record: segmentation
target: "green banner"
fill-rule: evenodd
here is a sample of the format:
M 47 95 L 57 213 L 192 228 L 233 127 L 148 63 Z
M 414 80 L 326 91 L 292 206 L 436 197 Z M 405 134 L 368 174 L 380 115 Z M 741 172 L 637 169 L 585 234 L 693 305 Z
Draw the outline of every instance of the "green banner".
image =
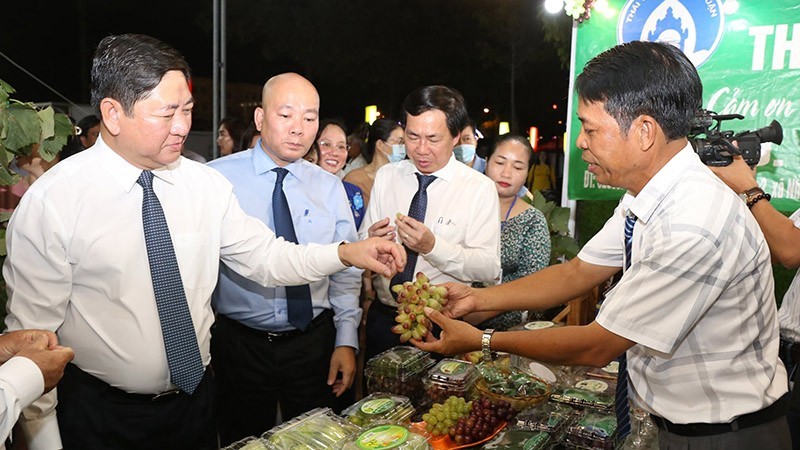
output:
M 757 174 L 759 184 L 774 197 L 772 202 L 779 210 L 790 211 L 800 208 L 800 74 L 800 11 L 796 0 L 745 1 L 697 0 L 608 0 L 608 11 L 593 10 L 590 18 L 574 26 L 572 81 L 591 58 L 614 45 L 633 40 L 666 41 L 680 47 L 698 68 L 704 87 L 704 107 L 719 114 L 743 114 L 745 119 L 724 121 L 720 129 L 738 132 L 766 127 L 774 118 L 782 124 L 784 136 L 782 145 L 764 144 Z M 619 198 L 623 191 L 598 184 L 581 159 L 581 152 L 574 143 L 581 128 L 577 116 L 577 98 L 573 96 L 570 114 L 569 141 L 568 196 L 574 200 L 606 200 Z

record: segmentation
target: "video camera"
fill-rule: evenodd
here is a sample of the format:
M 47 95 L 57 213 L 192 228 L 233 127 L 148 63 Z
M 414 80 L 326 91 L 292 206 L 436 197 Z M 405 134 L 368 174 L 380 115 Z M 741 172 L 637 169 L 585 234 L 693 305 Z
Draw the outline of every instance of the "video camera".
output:
M 749 166 L 754 166 L 759 162 L 761 155 L 760 147 L 762 142 L 771 142 L 780 145 L 783 138 L 783 131 L 779 121 L 773 120 L 768 126 L 752 131 L 745 131 L 734 134 L 734 132 L 729 130 L 719 131 L 722 121 L 734 119 L 744 119 L 741 114 L 727 114 L 721 115 L 711 111 L 701 109 L 695 114 L 689 136 L 691 144 L 703 163 L 709 166 L 726 166 L 732 163 L 734 155 L 740 155 Z M 737 141 L 737 146 L 733 145 L 732 140 Z

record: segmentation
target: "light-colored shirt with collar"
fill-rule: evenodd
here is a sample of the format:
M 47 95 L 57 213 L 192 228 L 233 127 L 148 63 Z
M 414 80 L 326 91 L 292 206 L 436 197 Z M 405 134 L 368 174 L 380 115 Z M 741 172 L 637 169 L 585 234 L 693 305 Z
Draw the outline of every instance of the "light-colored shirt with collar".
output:
M 648 411 L 675 423 L 726 423 L 741 415 L 758 411 L 770 405 L 787 392 L 787 373 L 778 357 L 778 325 L 769 250 L 760 228 L 742 201 L 707 168 L 688 145 L 662 168 L 636 196 L 626 194 L 603 229 L 586 244 L 577 258 L 601 266 L 622 267 L 624 256 L 624 220 L 629 211 L 638 217 L 633 232 L 631 264 L 613 290 L 608 293 L 597 318 L 597 323 L 612 332 L 638 343 L 626 352 L 632 398 Z
M 73 364 L 107 383 L 130 393 L 152 394 L 172 389 L 152 284 L 142 225 L 142 189 L 136 182 L 142 170 L 130 164 L 99 139 L 94 146 L 55 165 L 31 186 L 15 211 L 7 231 L 8 256 L 3 270 L 9 291 L 7 326 L 11 330 L 31 328 L 57 331 L 61 343 L 75 350 Z M 217 282 L 220 260 L 241 274 L 267 285 L 290 285 L 316 281 L 345 268 L 338 257 L 338 244 L 298 246 L 275 237 L 271 230 L 260 221 L 247 215 L 240 207 L 229 182 L 215 170 L 182 157 L 171 165 L 155 171 L 153 188 L 164 210 L 204 364 L 209 364 L 210 328 L 214 320 L 210 299 Z M 30 448 L 58 448 L 61 444 L 54 410 L 55 389 L 34 404 L 22 420 Z
M 4 450 L 5 439 L 9 437 L 22 409 L 28 406 L 41 396 L 45 387 L 42 373 L 38 366 L 30 359 L 23 357 L 13 357 L 0 366 L 0 423 L 0 450 Z
M 477 282 L 496 283 L 500 278 L 500 236 L 499 203 L 496 188 L 489 178 L 451 157 L 447 164 L 433 175 L 437 177 L 427 189 L 427 208 L 424 223 L 435 236 L 434 248 L 428 253 L 419 255 L 414 273 L 422 271 L 436 284 L 450 281 L 464 283 Z M 410 159 L 382 166 L 376 175 L 371 197 L 360 231 L 361 238 L 366 238 L 371 225 L 387 216 L 393 224 L 397 213 L 407 214 L 412 199 L 419 187 L 416 175 L 418 171 Z M 375 277 L 375 287 L 379 300 L 388 305 L 396 305 L 390 291 L 391 280 L 381 277 Z
M 487 160 L 477 155 L 475 155 L 473 163 L 472 168 L 473 169 L 481 173 L 485 173 Z
M 357 240 L 353 217 L 343 185 L 337 177 L 302 158 L 285 166 L 289 172 L 283 182 L 283 190 L 289 205 L 296 234 L 300 243 L 328 243 Z M 264 287 L 241 276 L 225 264 L 221 264 L 219 284 L 212 298 L 212 304 L 217 312 L 255 329 L 276 332 L 286 331 L 295 328 L 288 322 L 286 293 L 284 287 Z M 277 175 L 273 170 L 279 166 L 259 146 L 212 161 L 208 165 L 223 174 L 233 185 L 235 193 L 243 210 L 273 229 L 272 196 Z M 332 309 L 337 330 L 336 345 L 358 348 L 357 330 L 361 315 L 359 304 L 362 270 L 350 268 L 310 284 L 313 308 L 315 317 L 325 309 Z

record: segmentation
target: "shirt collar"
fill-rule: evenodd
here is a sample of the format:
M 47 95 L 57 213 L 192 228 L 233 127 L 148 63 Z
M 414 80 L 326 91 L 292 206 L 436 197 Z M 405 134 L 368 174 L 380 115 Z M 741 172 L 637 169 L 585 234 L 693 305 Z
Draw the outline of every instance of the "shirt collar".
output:
M 452 153 L 446 165 L 437 171 L 427 175 L 432 175 L 449 182 L 453 180 L 456 176 L 457 165 L 464 163 L 459 162 Z M 416 173 L 421 173 L 415 166 L 412 160 L 404 160 L 403 175 L 410 175 Z
M 100 156 L 100 160 L 99 164 L 105 167 L 111 173 L 116 173 L 115 178 L 125 192 L 130 192 L 137 183 L 137 181 L 143 170 L 131 164 L 104 142 L 102 135 L 98 137 L 95 146 L 91 149 L 98 152 Z M 158 169 L 152 170 L 154 176 L 170 184 L 174 184 L 175 180 L 174 172 L 180 165 L 183 158 L 179 157 L 175 162 Z
M 275 162 L 260 145 L 257 145 L 252 151 L 252 156 L 253 166 L 256 174 L 260 175 L 271 171 L 279 166 Z M 300 158 L 283 167 L 288 170 L 290 174 L 302 182 L 309 172 L 309 167 L 313 165 L 304 159 Z
M 674 156 L 651 178 L 638 195 L 634 196 L 628 191 L 621 201 L 623 211 L 631 211 L 642 223 L 647 223 L 663 200 L 669 195 L 681 177 L 690 167 L 699 163 L 699 159 L 693 150 L 689 143 Z

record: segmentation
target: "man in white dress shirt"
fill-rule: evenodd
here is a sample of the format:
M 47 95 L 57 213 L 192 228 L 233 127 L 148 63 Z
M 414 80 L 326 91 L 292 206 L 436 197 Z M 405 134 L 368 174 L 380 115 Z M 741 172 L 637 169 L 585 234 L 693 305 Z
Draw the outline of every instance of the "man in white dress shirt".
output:
M 424 272 L 434 284 L 452 281 L 494 283 L 500 278 L 500 229 L 498 197 L 493 182 L 482 174 L 456 160 L 453 151 L 468 120 L 464 99 L 458 91 L 444 86 L 428 86 L 411 92 L 404 101 L 404 139 L 409 159 L 383 166 L 376 175 L 370 201 L 360 231 L 361 236 L 379 237 L 402 242 L 409 252 L 409 265 L 406 269 L 413 277 L 418 272 Z M 400 344 L 399 337 L 391 332 L 396 314 L 396 303 L 389 286 L 401 280 L 381 278 L 374 282 L 377 297 L 367 312 L 365 355 L 367 359 L 393 346 Z M 423 222 L 409 216 L 409 208 L 420 187 L 421 180 L 430 176 L 434 177 L 426 189 L 427 201 Z M 412 252 L 417 254 L 416 265 L 412 266 Z
M 233 270 L 263 285 L 292 285 L 314 282 L 353 264 L 389 276 L 404 266 L 404 250 L 381 239 L 352 243 L 299 246 L 278 238 L 262 222 L 247 215 L 238 204 L 231 183 L 216 171 L 179 155 L 190 128 L 194 102 L 189 87 L 189 67 L 178 51 L 155 39 L 140 34 L 104 37 L 95 54 L 92 70 L 92 101 L 103 117 L 100 137 L 94 146 L 58 164 L 35 183 L 26 194 L 10 221 L 7 237 L 8 257 L 3 271 L 9 288 L 8 329 L 37 328 L 57 331 L 60 341 L 76 350 L 73 364 L 68 365 L 59 388 L 48 394 L 27 411 L 22 421 L 30 449 L 64 449 L 155 448 L 217 449 L 214 394 L 209 365 L 210 328 L 215 318 L 209 301 L 217 281 L 220 259 Z M 182 333 L 180 344 L 191 350 L 189 378 L 194 385 L 187 387 L 173 366 L 183 368 L 180 358 L 166 359 L 177 328 L 161 328 L 179 310 L 188 308 L 188 335 Z M 150 258 L 152 239 L 146 237 L 154 195 L 170 237 L 155 244 L 161 249 L 164 242 L 171 242 L 170 259 Z M 180 281 L 168 285 L 168 293 L 180 292 L 183 297 L 174 310 L 162 315 L 162 296 L 154 293 L 166 275 L 174 276 L 178 265 Z M 166 259 L 174 270 L 158 270 Z

